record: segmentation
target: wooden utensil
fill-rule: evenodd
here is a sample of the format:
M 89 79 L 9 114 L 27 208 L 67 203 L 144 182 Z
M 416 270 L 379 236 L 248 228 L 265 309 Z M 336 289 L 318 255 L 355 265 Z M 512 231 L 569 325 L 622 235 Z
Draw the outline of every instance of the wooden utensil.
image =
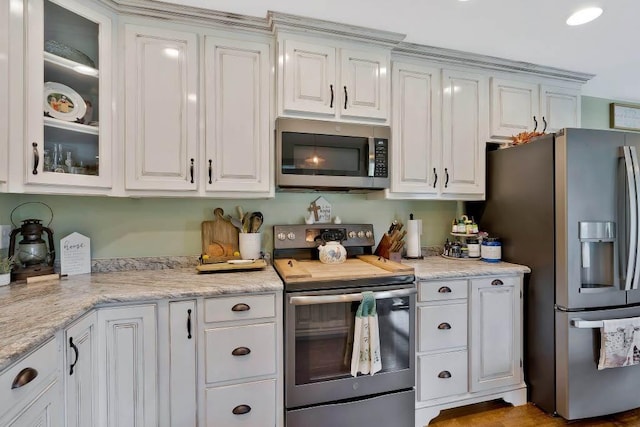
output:
M 216 260 L 236 259 L 240 257 L 233 254 L 238 251 L 238 229 L 228 220 L 224 216 L 224 211 L 220 208 L 215 208 L 214 213 L 215 219 L 211 221 L 202 221 L 202 254 L 208 255 L 211 259 Z

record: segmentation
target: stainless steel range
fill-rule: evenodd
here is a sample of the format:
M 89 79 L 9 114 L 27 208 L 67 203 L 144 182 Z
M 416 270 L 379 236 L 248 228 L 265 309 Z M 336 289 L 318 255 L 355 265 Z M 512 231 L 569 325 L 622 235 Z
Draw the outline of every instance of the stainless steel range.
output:
M 374 244 L 373 226 L 369 224 L 343 225 L 316 224 L 274 226 L 274 266 L 285 285 L 285 402 L 287 427 L 351 427 L 355 425 L 366 425 L 372 427 L 409 427 L 414 425 L 415 390 L 415 278 L 413 268 L 372 255 L 372 248 Z M 355 315 L 364 291 L 373 291 L 376 299 L 382 363 L 382 370 L 373 375 L 352 376 L 350 372 Z M 347 260 L 340 264 L 323 264 L 318 259 L 318 245 L 329 241 L 340 241 L 347 250 Z

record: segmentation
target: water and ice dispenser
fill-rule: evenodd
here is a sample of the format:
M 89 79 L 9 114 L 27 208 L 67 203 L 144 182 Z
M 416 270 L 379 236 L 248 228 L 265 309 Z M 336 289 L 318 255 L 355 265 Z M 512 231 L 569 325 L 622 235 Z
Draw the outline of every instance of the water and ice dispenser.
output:
M 617 284 L 616 276 L 617 256 L 616 231 L 614 222 L 579 222 L 579 234 L 581 253 L 581 287 L 580 292 L 594 292 L 609 289 Z

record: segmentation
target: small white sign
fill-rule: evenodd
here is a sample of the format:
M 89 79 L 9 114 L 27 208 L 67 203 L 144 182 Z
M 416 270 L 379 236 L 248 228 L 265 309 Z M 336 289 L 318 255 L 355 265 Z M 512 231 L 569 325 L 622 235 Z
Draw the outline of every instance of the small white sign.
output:
M 91 273 L 90 245 L 90 239 L 80 233 L 74 232 L 60 240 L 61 262 L 61 274 L 73 275 Z
M 316 223 L 331 223 L 331 212 L 332 206 L 325 198 L 321 196 L 311 203 L 309 210 L 314 213 L 314 218 Z

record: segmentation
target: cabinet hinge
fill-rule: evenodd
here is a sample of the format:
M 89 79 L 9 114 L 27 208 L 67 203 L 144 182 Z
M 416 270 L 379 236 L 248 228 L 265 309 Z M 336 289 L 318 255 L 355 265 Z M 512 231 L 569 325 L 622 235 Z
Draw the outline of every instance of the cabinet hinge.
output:
M 521 289 L 520 291 L 520 299 L 524 298 L 523 297 L 523 293 Z
M 522 369 L 523 366 L 523 362 L 521 358 L 520 360 L 520 366 Z

